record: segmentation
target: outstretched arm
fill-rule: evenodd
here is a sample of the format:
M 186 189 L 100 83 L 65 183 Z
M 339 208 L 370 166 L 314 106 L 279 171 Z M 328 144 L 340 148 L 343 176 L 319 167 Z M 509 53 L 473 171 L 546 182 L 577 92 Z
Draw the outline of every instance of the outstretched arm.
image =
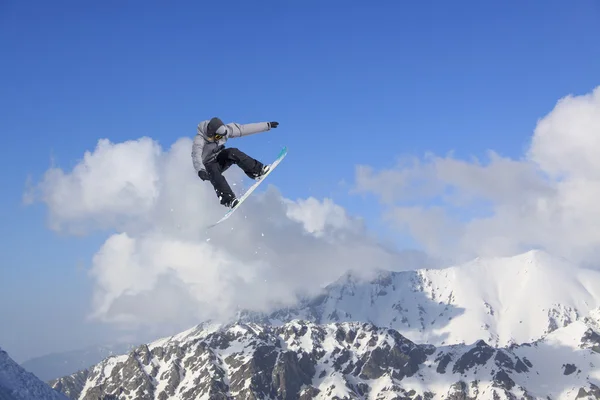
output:
M 236 123 L 232 123 L 226 124 L 229 133 L 228 136 L 230 138 L 240 137 L 267 131 L 278 126 L 278 122 L 261 122 L 257 123 L 241 124 Z

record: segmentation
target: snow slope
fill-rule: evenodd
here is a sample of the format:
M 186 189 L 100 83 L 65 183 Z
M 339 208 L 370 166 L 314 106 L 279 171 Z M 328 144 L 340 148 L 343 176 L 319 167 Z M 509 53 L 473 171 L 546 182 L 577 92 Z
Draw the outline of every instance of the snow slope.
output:
M 475 342 L 481 339 L 496 346 L 531 342 L 558 328 L 585 317 L 600 305 L 600 271 L 580 268 L 540 251 L 533 251 L 514 257 L 487 259 L 478 259 L 463 265 L 446 268 L 398 272 L 383 272 L 371 282 L 360 282 L 348 274 L 327 287 L 323 295 L 304 302 L 297 307 L 279 310 L 268 315 L 243 312 L 238 321 L 268 323 L 278 325 L 297 318 L 322 323 L 350 321 L 371 322 L 379 326 L 394 328 L 414 342 L 439 345 Z
M 67 397 L 51 388 L 31 373 L 26 371 L 13 360 L 10 357 L 5 351 L 0 348 L 0 400 L 66 400 Z
M 516 345 L 506 348 L 494 348 L 482 341 L 469 345 L 436 346 L 415 344 L 392 329 L 380 328 L 368 323 L 334 323 L 321 325 L 300 321 L 294 321 L 280 326 L 249 324 L 235 324 L 214 328 L 209 332 L 156 342 L 152 347 L 144 345 L 127 355 L 111 358 L 97 365 L 84 376 L 65 377 L 55 382 L 54 387 L 60 390 L 69 388 L 72 399 L 93 399 L 114 395 L 121 399 L 271 399 L 348 399 L 383 400 L 400 399 L 551 399 L 600 398 L 600 335 L 581 321 L 556 330 L 544 339 L 531 344 Z

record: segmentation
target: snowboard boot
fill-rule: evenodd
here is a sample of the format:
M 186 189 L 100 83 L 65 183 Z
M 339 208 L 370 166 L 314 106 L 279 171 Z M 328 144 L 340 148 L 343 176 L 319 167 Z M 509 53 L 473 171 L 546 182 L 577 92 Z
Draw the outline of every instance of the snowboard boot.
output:
M 270 165 L 266 165 L 266 163 L 262 168 L 259 174 L 255 179 L 257 181 L 263 178 L 266 173 L 270 170 Z
M 233 200 L 227 203 L 224 203 L 223 205 L 229 208 L 233 208 L 232 209 L 238 205 L 239 204 L 239 200 L 236 198 L 233 199 Z

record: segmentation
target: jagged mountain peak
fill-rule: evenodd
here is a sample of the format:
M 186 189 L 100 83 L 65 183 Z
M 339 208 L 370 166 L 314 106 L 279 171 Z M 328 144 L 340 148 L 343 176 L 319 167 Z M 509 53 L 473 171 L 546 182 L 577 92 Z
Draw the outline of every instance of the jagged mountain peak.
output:
M 172 343 L 182 343 L 202 338 L 222 328 L 224 324 L 212 321 L 213 320 L 207 320 L 189 329 L 172 336 L 162 338 L 148 344 L 149 349 L 156 347 L 163 346 Z
M 162 345 L 141 346 L 126 355 L 105 360 L 85 374 L 63 378 L 53 383 L 55 387 L 69 390 L 71 398 L 84 400 L 118 395 L 119 399 L 145 398 L 186 400 L 200 398 L 231 399 L 347 399 L 370 398 L 383 400 L 394 399 L 526 399 L 571 399 L 577 396 L 600 396 L 600 390 L 593 381 L 600 361 L 600 335 L 581 321 L 559 329 L 546 339 L 535 343 L 496 348 L 482 339 L 466 345 L 433 346 L 416 344 L 393 329 L 379 327 L 371 323 L 349 322 L 318 324 L 309 321 L 295 320 L 278 326 L 253 323 L 224 325 L 203 335 L 187 335 L 185 340 L 164 340 Z

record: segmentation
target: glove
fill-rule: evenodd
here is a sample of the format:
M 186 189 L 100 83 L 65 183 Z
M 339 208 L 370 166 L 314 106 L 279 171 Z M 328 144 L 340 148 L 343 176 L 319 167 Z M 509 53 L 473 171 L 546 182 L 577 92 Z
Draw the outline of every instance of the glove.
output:
M 278 122 L 274 121 L 272 122 L 268 122 L 269 128 L 277 128 L 279 124 Z
M 198 176 L 204 181 L 209 180 L 210 178 L 206 170 L 199 170 L 198 172 Z

